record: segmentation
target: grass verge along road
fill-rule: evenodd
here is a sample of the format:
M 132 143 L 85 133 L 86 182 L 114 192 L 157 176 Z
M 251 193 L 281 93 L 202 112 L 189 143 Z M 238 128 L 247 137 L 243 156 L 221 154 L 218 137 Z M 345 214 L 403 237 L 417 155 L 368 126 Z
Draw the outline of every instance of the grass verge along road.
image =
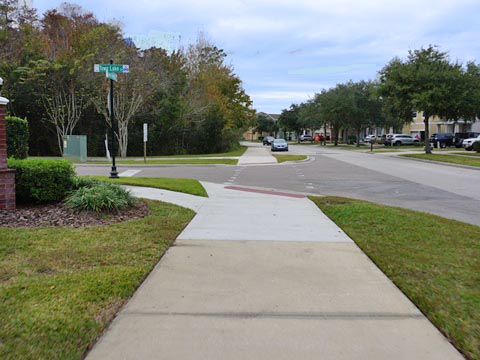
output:
M 374 204 L 365 201 L 334 197 L 311 197 L 318 207 L 349 235 L 357 244 L 377 265 L 419 308 L 447 337 L 458 349 L 470 359 L 480 359 L 480 227 L 419 212 Z
M 299 161 L 306 160 L 308 156 L 304 155 L 282 155 L 272 154 L 277 160 L 278 164 L 279 163 L 290 161 Z
M 127 185 L 136 186 L 157 188 L 200 196 L 204 197 L 208 197 L 207 192 L 198 180 L 179 178 L 156 178 L 134 177 L 122 177 L 117 179 L 113 179 L 105 176 L 91 177 L 103 181 L 111 182 L 123 185 Z
M 214 164 L 235 165 L 239 162 L 236 158 L 244 154 L 247 149 L 247 146 L 241 146 L 239 149 L 224 153 L 210 154 L 186 155 L 174 155 L 157 157 L 147 157 L 147 164 L 152 165 L 171 165 L 175 164 L 192 165 L 205 165 Z M 133 165 L 144 165 L 144 159 L 139 157 L 130 157 L 128 158 L 116 158 L 116 164 Z M 89 159 L 89 163 L 94 164 L 107 164 L 111 163 L 102 158 L 98 158 L 94 160 Z
M 0 348 L 0 359 L 80 359 L 101 334 L 119 309 L 131 296 L 177 236 L 195 215 L 193 211 L 173 205 L 154 201 L 147 201 L 152 214 L 147 217 L 106 226 L 96 226 L 80 228 L 61 227 L 27 228 L 0 228 Z
M 454 154 L 405 154 L 400 156 L 411 158 L 448 163 L 460 165 L 465 165 L 469 166 L 480 167 L 480 157 L 473 156 L 467 157 L 470 154 L 465 154 L 460 155 Z

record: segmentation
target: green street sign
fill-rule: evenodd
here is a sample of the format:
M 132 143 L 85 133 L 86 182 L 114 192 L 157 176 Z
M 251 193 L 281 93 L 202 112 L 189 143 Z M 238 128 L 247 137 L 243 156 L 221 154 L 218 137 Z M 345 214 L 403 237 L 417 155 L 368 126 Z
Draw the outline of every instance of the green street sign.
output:
M 106 77 L 112 80 L 117 81 L 117 73 L 115 72 L 111 72 L 107 71 L 106 73 Z
M 129 65 L 119 64 L 94 64 L 94 72 L 98 72 L 119 73 L 128 73 L 129 71 Z

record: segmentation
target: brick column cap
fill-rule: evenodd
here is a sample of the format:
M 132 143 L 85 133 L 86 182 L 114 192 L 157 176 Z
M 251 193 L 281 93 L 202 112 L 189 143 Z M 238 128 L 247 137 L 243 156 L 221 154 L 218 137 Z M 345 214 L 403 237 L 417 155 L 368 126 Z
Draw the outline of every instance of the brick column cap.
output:
M 0 96 L 0 105 L 7 105 L 9 102 L 10 101 L 6 98 Z

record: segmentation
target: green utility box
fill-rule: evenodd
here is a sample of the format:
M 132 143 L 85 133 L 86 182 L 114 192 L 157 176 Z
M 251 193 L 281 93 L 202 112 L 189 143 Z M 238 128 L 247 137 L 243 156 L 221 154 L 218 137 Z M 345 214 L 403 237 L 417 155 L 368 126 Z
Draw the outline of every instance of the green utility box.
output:
M 87 136 L 83 135 L 68 135 L 63 138 L 64 144 L 63 142 L 64 152 L 63 157 L 70 161 L 75 162 L 87 162 Z

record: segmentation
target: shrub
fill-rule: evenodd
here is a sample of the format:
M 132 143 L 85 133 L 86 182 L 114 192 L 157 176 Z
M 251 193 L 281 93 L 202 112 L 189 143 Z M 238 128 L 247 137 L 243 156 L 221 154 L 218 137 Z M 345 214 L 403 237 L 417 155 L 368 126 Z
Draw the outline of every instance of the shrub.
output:
M 6 119 L 6 133 L 7 153 L 7 157 L 12 157 L 18 159 L 23 159 L 27 158 L 29 149 L 28 145 L 29 137 L 28 123 L 26 119 L 22 119 L 17 117 L 7 116 Z
M 474 142 L 472 146 L 473 150 L 479 153 L 480 153 L 480 141 L 475 141 L 477 142 Z
M 77 211 L 111 212 L 119 210 L 134 205 L 135 201 L 134 197 L 130 193 L 130 192 L 119 186 L 117 184 L 101 182 L 97 182 L 90 186 L 81 187 L 73 192 L 66 198 L 65 203 L 66 206 Z
M 91 187 L 97 184 L 98 184 L 99 181 L 95 179 L 86 177 L 74 177 L 73 180 L 73 189 L 76 190 L 85 187 Z
M 32 202 L 38 203 L 58 201 L 64 199 L 67 194 L 72 190 L 75 172 L 73 166 L 68 161 L 60 160 L 52 160 L 30 159 L 22 160 L 8 159 L 8 166 L 16 170 L 15 176 L 16 194 L 17 201 L 29 203 Z

